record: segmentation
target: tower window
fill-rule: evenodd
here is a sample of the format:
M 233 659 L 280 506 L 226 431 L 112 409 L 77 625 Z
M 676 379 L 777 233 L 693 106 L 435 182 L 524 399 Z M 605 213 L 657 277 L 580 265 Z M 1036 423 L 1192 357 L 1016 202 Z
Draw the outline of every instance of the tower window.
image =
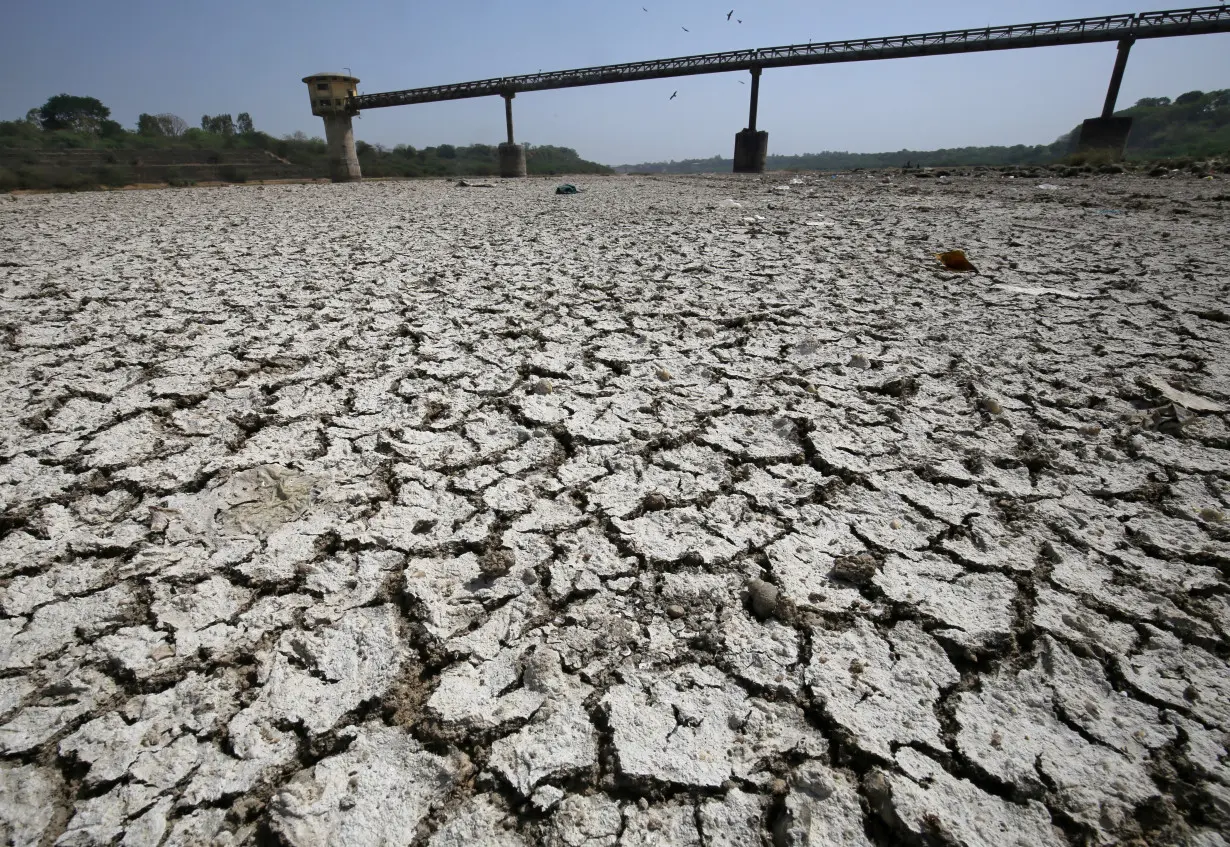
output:
M 316 87 L 318 91 L 328 91 L 329 87 L 328 83 L 322 82 L 321 83 L 317 83 Z

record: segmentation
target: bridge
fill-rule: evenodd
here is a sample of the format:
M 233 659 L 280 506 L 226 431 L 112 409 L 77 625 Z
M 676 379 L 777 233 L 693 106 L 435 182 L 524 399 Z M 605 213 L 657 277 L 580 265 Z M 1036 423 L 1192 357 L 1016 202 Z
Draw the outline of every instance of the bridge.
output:
M 357 94 L 358 78 L 339 74 L 320 74 L 306 78 L 314 114 L 324 117 L 329 144 L 331 175 L 336 182 L 361 178 L 349 119 L 360 110 L 488 96 L 504 97 L 507 141 L 499 145 L 501 176 L 525 176 L 525 150 L 514 142 L 512 102 L 517 93 L 634 81 L 737 71 L 751 72 L 748 126 L 736 134 L 734 165 L 735 172 L 763 172 L 769 134 L 756 128 L 760 77 L 764 69 L 1117 41 L 1118 50 L 1101 116 L 1084 121 L 1078 143 L 1082 149 L 1106 149 L 1121 157 L 1132 120 L 1113 116 L 1130 48 L 1138 40 L 1230 32 L 1230 7 L 1220 5 L 886 37 L 801 44 L 697 55 L 498 78 L 372 94 Z

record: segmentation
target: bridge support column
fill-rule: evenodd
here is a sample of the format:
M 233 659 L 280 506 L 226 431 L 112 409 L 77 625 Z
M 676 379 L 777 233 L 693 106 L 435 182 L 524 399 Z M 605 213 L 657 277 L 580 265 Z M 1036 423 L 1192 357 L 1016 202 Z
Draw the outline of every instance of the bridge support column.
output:
M 498 151 L 499 173 L 502 178 L 515 178 L 527 176 L 527 169 L 525 152 L 523 146 L 515 143 L 514 138 L 514 129 L 512 113 L 512 100 L 516 93 L 509 92 L 502 95 L 505 102 L 507 141 L 499 145 Z
M 333 182 L 361 181 L 361 172 L 355 144 L 351 115 L 347 113 L 338 113 L 323 115 L 325 127 L 330 176 Z
M 1106 151 L 1114 160 L 1122 159 L 1132 124 L 1131 117 L 1114 117 L 1115 107 L 1127 61 L 1134 39 L 1128 38 L 1119 41 L 1117 55 L 1101 116 L 1083 121 L 1077 144 L 1078 152 Z
M 756 126 L 758 106 L 758 98 L 761 69 L 755 66 L 751 69 L 752 79 L 748 127 L 736 134 L 733 167 L 734 173 L 762 173 L 765 168 L 768 135 L 767 131 L 757 131 Z

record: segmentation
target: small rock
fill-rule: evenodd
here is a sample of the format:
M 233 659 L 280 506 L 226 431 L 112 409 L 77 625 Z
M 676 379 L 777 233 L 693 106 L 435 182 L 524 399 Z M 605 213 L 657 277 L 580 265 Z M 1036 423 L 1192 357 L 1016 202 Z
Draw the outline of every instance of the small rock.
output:
M 748 584 L 748 596 L 753 614 L 759 619 L 763 621 L 773 616 L 777 609 L 779 600 L 779 588 L 761 579 L 753 579 Z
M 903 522 L 898 518 L 894 518 L 889 522 L 889 527 L 894 530 L 899 529 L 903 526 Z
M 880 386 L 879 393 L 889 396 L 898 398 L 912 396 L 918 392 L 918 384 L 916 379 L 912 377 L 906 376 L 893 379 Z
M 993 415 L 999 415 L 1002 411 L 1002 406 L 996 398 L 989 396 L 984 396 L 981 401 L 981 406 L 984 410 Z
M 672 379 L 672 376 L 668 369 L 664 368 L 658 368 L 655 373 L 657 377 L 660 381 L 668 381 Z
M 684 617 L 687 611 L 680 605 L 676 604 L 673 604 L 668 606 L 666 611 L 668 616 L 673 619 L 678 619 Z
M 848 363 L 848 366 L 854 368 L 864 370 L 870 369 L 872 365 L 868 357 L 862 353 L 857 353 L 852 355 Z
M 643 506 L 646 511 L 660 511 L 665 509 L 670 505 L 663 494 L 656 492 L 652 492 L 645 497 L 643 501 Z
M 871 554 L 865 552 L 854 555 L 837 557 L 830 574 L 834 577 L 859 586 L 867 584 L 871 581 L 877 570 L 877 564 L 875 559 Z
M 540 395 L 545 395 L 553 393 L 553 385 L 550 380 L 544 379 L 539 379 L 534 384 L 531 390 L 533 394 Z
M 1200 510 L 1199 515 L 1202 520 L 1215 523 L 1222 523 L 1226 521 L 1226 514 L 1216 508 L 1206 507 Z
M 506 575 L 512 567 L 515 561 L 512 551 L 502 547 L 485 552 L 479 559 L 479 569 L 482 574 L 489 579 L 494 579 Z

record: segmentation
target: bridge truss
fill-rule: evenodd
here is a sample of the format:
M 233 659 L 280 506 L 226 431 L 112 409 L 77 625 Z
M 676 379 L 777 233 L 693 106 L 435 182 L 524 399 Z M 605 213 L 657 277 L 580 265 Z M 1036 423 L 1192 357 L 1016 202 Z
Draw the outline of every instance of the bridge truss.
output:
M 1230 32 L 1230 7 L 1222 5 L 1173 10 L 875 38 L 802 44 L 690 56 L 507 77 L 381 93 L 356 95 L 347 105 L 356 110 L 497 95 L 509 96 L 524 92 L 733 71 L 757 71 L 766 68 L 877 60 L 1114 41 L 1131 43 L 1136 40 L 1224 32 Z

